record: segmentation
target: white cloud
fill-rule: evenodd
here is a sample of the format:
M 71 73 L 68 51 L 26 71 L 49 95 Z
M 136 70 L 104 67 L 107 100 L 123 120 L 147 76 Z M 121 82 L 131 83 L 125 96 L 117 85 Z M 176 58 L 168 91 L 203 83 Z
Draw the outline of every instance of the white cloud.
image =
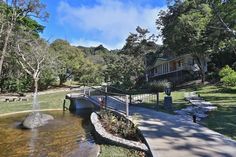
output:
M 162 9 L 166 9 L 166 7 L 158 8 L 153 8 L 149 6 L 138 6 L 134 4 L 122 2 L 118 0 L 99 0 L 97 5 L 91 7 L 83 6 L 75 7 L 64 1 L 61 1 L 58 8 L 58 12 L 60 23 L 66 26 L 72 27 L 84 32 L 93 37 L 89 38 L 87 35 L 85 40 L 80 39 L 77 41 L 84 41 L 89 40 L 90 42 L 95 41 L 103 43 L 109 47 L 116 46 L 120 45 L 121 41 L 123 43 L 120 48 L 121 48 L 129 34 L 129 32 L 135 32 L 136 27 L 139 26 L 149 29 L 151 33 L 157 34 L 156 26 L 155 25 L 155 21 L 157 17 L 158 12 Z M 115 42 L 120 44 L 114 44 Z

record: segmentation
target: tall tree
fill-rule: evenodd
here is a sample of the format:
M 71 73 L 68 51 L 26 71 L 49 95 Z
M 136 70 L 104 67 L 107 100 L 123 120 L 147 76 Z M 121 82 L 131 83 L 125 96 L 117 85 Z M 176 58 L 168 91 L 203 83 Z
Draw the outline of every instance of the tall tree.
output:
M 41 18 L 43 19 L 49 16 L 48 15 L 44 10 L 46 6 L 39 1 L 41 0 L 11 0 L 7 1 L 3 0 L 0 0 L 0 8 L 1 12 L 0 14 L 4 15 L 0 28 L 5 31 L 0 31 L 0 36 L 3 37 L 3 44 L 0 48 L 1 55 L 0 60 L 0 75 L 1 77 L 2 69 L 3 65 L 10 39 L 13 34 L 13 30 L 18 28 L 22 21 L 27 17 Z
M 60 85 L 61 85 L 69 78 L 73 76 L 71 75 L 75 75 L 83 64 L 85 58 L 84 57 L 83 53 L 76 47 L 70 45 L 67 41 L 59 39 L 56 39 L 50 46 L 50 48 L 57 58 L 58 66 L 58 74 L 60 81 Z
M 207 31 L 212 18 L 212 10 L 208 4 L 203 2 L 200 0 L 187 0 L 183 1 L 176 1 L 171 7 L 170 5 L 168 10 L 160 12 L 159 17 L 156 22 L 158 29 L 161 29 L 164 44 L 168 46 L 172 51 L 178 54 L 191 53 L 197 62 L 197 64 L 200 69 L 201 78 L 203 83 L 205 80 L 205 74 L 206 70 L 205 68 L 208 61 L 209 56 L 212 51 L 212 47 L 208 43 L 208 36 Z
M 137 83 L 139 78 L 142 73 L 143 75 L 143 70 L 144 65 L 141 63 L 143 63 L 142 58 L 138 57 L 136 58 L 132 56 L 121 54 L 119 55 L 115 54 L 111 54 L 105 58 L 104 57 L 106 64 L 105 74 L 107 79 L 113 84 L 125 89 L 130 89 L 134 88 L 136 83 Z
M 27 74 L 31 76 L 34 83 L 34 93 L 37 93 L 38 89 L 38 82 L 41 74 L 43 70 L 47 68 L 54 63 L 52 58 L 49 52 L 48 44 L 43 40 L 39 38 L 37 38 L 28 33 L 23 33 L 23 36 L 22 34 L 17 37 L 16 41 L 15 52 L 17 59 L 17 60 L 23 69 Z
M 147 60 L 146 55 L 151 52 L 155 52 L 159 46 L 155 43 L 157 38 L 156 37 L 154 34 L 150 35 L 148 29 L 141 28 L 139 25 L 136 29 L 136 32 L 138 33 L 130 33 L 130 34 L 126 40 L 126 44 L 124 46 L 121 51 L 121 54 L 130 55 L 128 56 L 133 57 L 133 62 L 137 61 L 137 59 L 141 59 L 143 61 L 141 62 L 137 62 L 143 64 L 144 71 L 143 71 L 146 78 L 146 81 L 148 81 L 147 70 L 146 72 Z M 139 74 L 142 75 L 144 74 Z
M 213 11 L 215 19 L 214 17 L 215 22 L 216 21 L 214 26 L 213 26 L 210 28 L 216 29 L 223 30 L 227 32 L 233 36 L 236 37 L 236 20 L 235 22 L 236 16 L 235 10 L 236 8 L 236 1 L 234 0 L 211 0 L 209 1 L 205 1 L 209 4 Z

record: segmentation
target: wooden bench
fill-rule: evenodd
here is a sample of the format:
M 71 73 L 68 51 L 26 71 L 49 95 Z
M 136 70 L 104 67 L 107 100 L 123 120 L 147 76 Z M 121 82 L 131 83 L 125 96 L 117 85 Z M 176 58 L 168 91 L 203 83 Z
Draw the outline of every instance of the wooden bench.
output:
M 15 101 L 19 99 L 18 97 L 6 97 L 5 100 L 5 102 L 11 102 Z
M 30 99 L 27 97 L 6 97 L 5 100 L 5 102 L 9 102 L 20 101 L 27 101 Z

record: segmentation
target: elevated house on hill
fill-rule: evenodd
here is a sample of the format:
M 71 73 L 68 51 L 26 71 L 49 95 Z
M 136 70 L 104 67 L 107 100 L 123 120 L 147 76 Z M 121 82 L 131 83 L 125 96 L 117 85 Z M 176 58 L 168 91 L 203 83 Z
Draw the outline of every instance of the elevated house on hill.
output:
M 157 80 L 163 80 L 165 79 L 175 84 L 183 83 L 183 82 L 191 80 L 197 77 L 200 70 L 198 64 L 197 66 L 196 61 L 191 54 L 187 54 L 179 56 L 175 56 L 161 57 L 157 58 L 153 65 L 149 66 L 148 69 L 148 73 L 149 79 L 150 81 Z M 205 71 L 207 71 L 207 65 L 205 65 Z

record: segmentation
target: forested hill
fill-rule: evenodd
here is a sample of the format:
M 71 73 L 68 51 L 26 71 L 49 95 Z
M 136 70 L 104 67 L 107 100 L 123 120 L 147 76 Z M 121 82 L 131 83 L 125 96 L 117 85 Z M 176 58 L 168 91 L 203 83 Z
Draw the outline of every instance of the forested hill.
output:
M 94 55 L 98 55 L 105 54 L 109 53 L 110 51 L 102 45 L 100 45 L 96 47 L 89 47 L 81 46 L 77 46 L 77 48 L 81 50 L 86 56 Z

